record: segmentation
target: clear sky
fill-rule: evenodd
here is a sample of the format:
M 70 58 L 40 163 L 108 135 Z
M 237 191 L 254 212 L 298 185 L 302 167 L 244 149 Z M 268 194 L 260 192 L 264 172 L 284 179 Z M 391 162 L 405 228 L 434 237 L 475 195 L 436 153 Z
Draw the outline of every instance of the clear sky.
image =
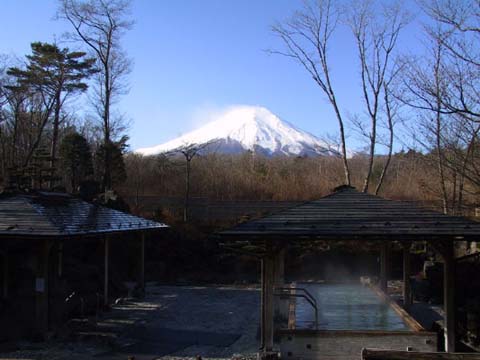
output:
M 130 78 L 131 91 L 121 99 L 120 108 L 132 122 L 129 132 L 131 149 L 159 144 L 195 128 L 212 112 L 231 105 L 241 104 L 265 106 L 283 119 L 318 136 L 337 132 L 337 124 L 329 105 L 318 87 L 302 68 L 291 60 L 277 55 L 270 55 L 264 50 L 278 48 L 282 45 L 269 30 L 274 21 L 284 19 L 301 6 L 301 0 L 134 0 L 133 5 L 134 28 L 123 38 L 123 46 L 135 63 Z M 22 56 L 30 52 L 30 42 L 35 41 L 50 41 L 61 38 L 62 34 L 69 29 L 68 24 L 53 19 L 57 4 L 56 0 L 3 0 L 0 15 L 0 53 Z M 341 107 L 352 113 L 360 112 L 362 102 L 359 89 L 358 65 L 353 40 L 348 29 L 341 26 L 332 44 L 331 50 L 334 85 L 338 92 Z M 404 31 L 400 46 L 407 51 L 417 51 L 419 24 L 415 21 Z M 353 146 L 358 145 L 353 133 L 349 139 Z

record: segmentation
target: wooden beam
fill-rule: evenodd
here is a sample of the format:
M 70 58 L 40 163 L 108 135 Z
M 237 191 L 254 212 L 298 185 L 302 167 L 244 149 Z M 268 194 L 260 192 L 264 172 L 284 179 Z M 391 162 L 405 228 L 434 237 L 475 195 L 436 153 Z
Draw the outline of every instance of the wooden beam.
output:
M 416 352 L 391 350 L 369 349 L 364 348 L 362 351 L 361 358 L 364 360 L 451 360 L 480 360 L 480 354 L 470 353 L 458 353 L 452 354 L 436 352 Z
M 109 244 L 110 240 L 108 235 L 106 235 L 104 241 L 104 306 L 108 306 L 109 302 Z
M 141 231 L 140 247 L 140 251 L 139 268 L 139 275 L 137 287 L 142 291 L 142 294 L 145 294 L 145 232 Z
M 385 241 L 381 243 L 380 256 L 380 289 L 386 293 L 387 293 L 388 289 L 388 243 L 389 242 Z
M 48 285 L 50 244 L 50 240 L 45 239 L 40 241 L 39 240 L 36 259 L 36 268 L 35 291 L 36 306 L 35 310 L 36 316 L 36 327 L 39 334 L 43 336 L 49 331 L 49 302 Z
M 411 262 L 410 249 L 411 243 L 406 243 L 402 245 L 403 247 L 403 303 L 405 309 L 409 309 L 412 303 L 410 278 L 411 272 Z
M 455 272 L 455 263 L 453 242 L 449 242 L 444 245 L 444 250 L 442 255 L 444 260 L 444 310 L 445 316 L 444 320 L 445 350 L 447 352 L 455 352 L 456 333 L 455 316 Z
M 421 324 L 416 320 L 407 312 L 395 301 L 387 294 L 383 291 L 378 288 L 374 285 L 370 285 L 370 288 L 384 301 L 390 305 L 390 306 L 402 319 L 410 328 L 412 331 L 416 332 L 425 331 Z

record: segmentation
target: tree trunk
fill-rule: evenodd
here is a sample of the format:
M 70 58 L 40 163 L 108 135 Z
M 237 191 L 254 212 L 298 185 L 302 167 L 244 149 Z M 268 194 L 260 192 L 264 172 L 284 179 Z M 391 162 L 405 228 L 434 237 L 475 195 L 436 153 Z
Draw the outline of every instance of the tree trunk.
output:
M 76 173 L 76 167 L 74 166 L 72 166 L 71 169 L 71 188 L 72 193 L 76 192 L 76 178 L 77 180 Z
M 25 167 L 29 164 L 32 157 L 35 151 L 40 143 L 42 137 L 43 131 L 47 123 L 51 113 L 52 108 L 50 107 L 51 108 L 47 109 L 43 115 L 44 117 L 42 120 L 41 124 L 34 142 L 30 148 L 24 161 L 23 166 Z
M 10 165 L 14 167 L 17 165 L 17 161 L 16 163 L 17 157 L 16 150 L 17 144 L 18 124 L 19 120 L 20 104 L 16 104 L 15 109 L 14 118 L 14 122 L 12 138 L 11 143 L 12 152 L 10 161 Z
M 104 88 L 105 94 L 104 111 L 103 115 L 104 129 L 105 158 L 104 171 L 103 188 L 104 192 L 112 188 L 111 167 L 111 151 L 110 147 L 111 143 L 110 135 L 110 100 L 111 102 L 110 75 L 108 61 L 108 56 L 104 63 L 105 77 Z
M 185 193 L 184 212 L 184 222 L 188 222 L 189 201 L 190 185 L 190 163 L 191 159 L 187 159 L 186 166 L 186 175 L 185 182 L 186 180 L 185 187 L 186 185 Z
M 48 183 L 51 190 L 54 186 L 55 181 L 53 178 L 55 174 L 55 165 L 57 149 L 58 138 L 60 119 L 61 101 L 60 96 L 60 92 L 57 92 L 55 99 L 55 108 L 54 113 L 53 130 L 51 148 L 50 157 L 51 155 L 50 163 L 50 167 L 51 171 L 50 176 L 52 177 Z
M 346 143 L 344 126 L 342 117 L 338 108 L 335 97 L 332 90 L 330 90 L 330 98 L 335 111 L 339 126 L 341 146 L 342 156 L 342 160 L 344 171 L 345 180 L 345 184 L 349 186 L 351 185 L 351 180 L 348 162 L 347 157 Z
M 394 127 L 393 116 L 390 105 L 388 90 L 388 85 L 384 84 L 384 96 L 387 115 L 387 119 L 389 132 L 389 138 L 388 151 L 387 160 L 384 166 L 375 190 L 375 195 L 378 195 L 385 178 L 387 172 L 389 168 L 392 156 L 393 151 L 394 133 Z
M 457 191 L 457 172 L 455 171 L 454 170 L 452 175 L 453 177 L 453 187 L 452 194 L 451 209 L 451 213 L 452 215 L 456 215 L 455 213 L 457 198 L 456 199 Z
M 462 168 L 460 173 L 459 190 L 458 194 L 457 213 L 462 215 L 462 209 L 463 197 L 465 178 L 468 162 L 468 158 L 472 155 L 473 150 L 474 150 L 477 137 L 480 130 L 480 126 L 477 126 L 469 142 L 465 156 L 462 164 Z M 474 162 L 473 156 L 471 161 Z
M 362 191 L 365 193 L 369 192 L 368 191 L 370 179 L 372 173 L 374 160 L 375 150 L 376 124 L 376 120 L 372 120 L 372 132 L 370 140 L 369 160 L 367 169 L 367 173 L 364 180 L 364 183 Z

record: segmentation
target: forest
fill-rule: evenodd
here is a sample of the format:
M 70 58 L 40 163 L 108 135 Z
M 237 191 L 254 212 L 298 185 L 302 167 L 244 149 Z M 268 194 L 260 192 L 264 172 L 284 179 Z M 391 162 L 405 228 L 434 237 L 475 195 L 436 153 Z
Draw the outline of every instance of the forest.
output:
M 131 2 L 126 0 L 104 1 L 60 0 L 55 18 L 70 25 L 70 32 L 56 44 L 32 39 L 30 54 L 0 55 L 0 179 L 3 189 L 46 189 L 69 192 L 106 202 L 114 193 L 131 200 L 146 196 L 173 197 L 185 200 L 197 197 L 218 200 L 308 200 L 318 198 L 340 184 L 352 185 L 361 191 L 377 194 L 390 198 L 425 202 L 444 213 L 472 215 L 477 204 L 480 186 L 480 151 L 478 134 L 480 129 L 480 17 L 477 2 L 442 0 L 417 2 L 423 16 L 417 20 L 400 2 L 386 3 L 360 1 L 357 6 L 337 6 L 337 2 L 322 0 L 305 2 L 291 17 L 272 25 L 271 32 L 278 40 L 276 48 L 268 51 L 276 57 L 287 57 L 318 85 L 318 90 L 335 113 L 339 131 L 334 137 L 340 151 L 340 156 L 296 157 L 266 157 L 250 151 L 237 155 L 199 152 L 189 159 L 181 152 L 144 157 L 129 149 L 128 118 L 118 110 L 118 103 L 128 92 L 132 60 L 122 45 L 122 38 L 132 27 Z M 342 26 L 350 30 L 358 57 L 358 76 L 364 107 L 363 113 L 351 115 L 346 104 L 340 103 L 329 56 L 337 45 L 331 36 Z M 405 29 L 413 23 L 421 23 L 422 50 L 420 54 L 403 53 L 398 43 Z M 353 137 L 363 144 L 361 149 L 350 152 L 349 141 Z M 130 201 L 130 210 L 142 212 L 140 204 Z

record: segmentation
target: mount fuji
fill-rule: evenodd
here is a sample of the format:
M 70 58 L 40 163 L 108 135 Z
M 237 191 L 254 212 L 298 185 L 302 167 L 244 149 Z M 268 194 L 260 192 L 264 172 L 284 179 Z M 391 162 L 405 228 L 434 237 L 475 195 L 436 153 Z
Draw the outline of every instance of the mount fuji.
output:
M 264 107 L 256 106 L 234 106 L 225 111 L 213 121 L 200 128 L 165 143 L 155 146 L 136 150 L 136 152 L 146 156 L 159 154 L 167 152 L 174 152 L 190 146 L 206 146 L 203 151 L 235 154 L 247 151 L 252 151 L 268 156 L 286 155 L 291 156 L 304 156 L 327 155 L 339 156 L 338 150 L 333 146 L 305 131 L 300 130 L 291 124 L 281 119 Z

